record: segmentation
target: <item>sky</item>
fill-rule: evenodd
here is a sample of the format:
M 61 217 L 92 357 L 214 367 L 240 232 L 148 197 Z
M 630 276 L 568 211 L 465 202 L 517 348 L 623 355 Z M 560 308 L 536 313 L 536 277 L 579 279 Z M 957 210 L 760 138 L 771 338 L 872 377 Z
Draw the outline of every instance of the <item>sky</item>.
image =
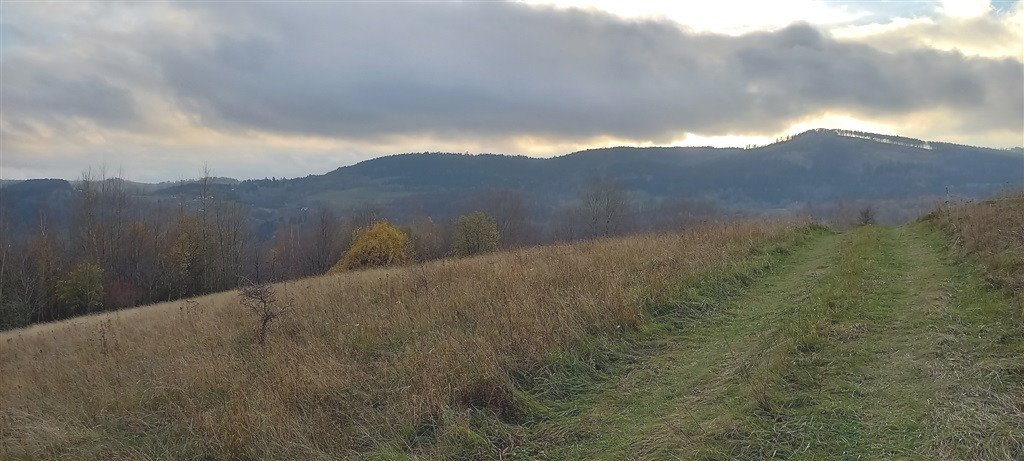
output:
M 87 168 L 102 168 L 142 182 L 193 178 L 207 165 L 216 175 L 247 178 L 306 176 L 386 154 L 434 151 L 552 156 L 595 147 L 673 145 L 745 146 L 818 127 L 851 129 L 993 147 L 1024 146 L 1024 5 L 1019 1 L 832 1 L 808 0 L 658 1 L 541 0 L 522 2 L 117 2 L 0 2 L 0 178 L 77 177 Z

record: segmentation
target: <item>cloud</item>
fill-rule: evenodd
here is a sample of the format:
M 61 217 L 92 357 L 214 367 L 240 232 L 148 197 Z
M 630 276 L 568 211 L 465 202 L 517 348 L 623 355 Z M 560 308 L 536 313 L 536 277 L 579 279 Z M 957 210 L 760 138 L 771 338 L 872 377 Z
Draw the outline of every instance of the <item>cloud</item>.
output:
M 970 18 L 982 16 L 988 13 L 991 9 L 991 2 L 988 0 L 940 0 L 938 12 L 944 16 L 962 18 Z
M 574 9 L 606 12 L 628 20 L 671 20 L 691 31 L 719 33 L 735 35 L 757 31 L 781 29 L 796 22 L 806 22 L 821 26 L 851 23 L 869 15 L 863 4 L 845 5 L 832 1 L 814 0 L 775 0 L 768 2 L 761 0 L 735 0 L 727 2 L 668 2 L 660 0 L 528 0 L 530 4 L 550 6 L 562 9 Z
M 7 164 L 30 168 L 32 155 L 96 152 L 195 157 L 204 153 L 257 162 L 261 168 L 298 157 L 334 159 L 396 150 L 411 151 L 462 147 L 484 150 L 525 149 L 535 153 L 605 143 L 667 143 L 690 136 L 771 135 L 825 113 L 897 126 L 939 113 L 957 114 L 945 124 L 956 137 L 1019 138 L 1024 118 L 1024 67 L 1019 59 L 993 59 L 925 48 L 886 50 L 850 39 L 839 40 L 807 23 L 736 36 L 691 31 L 670 20 L 627 19 L 599 11 L 485 3 L 373 3 L 241 4 L 223 3 L 89 5 L 71 16 L 53 15 L 53 5 L 4 6 L 3 35 L 17 38 L 3 45 L 0 124 Z
M 1021 63 L 976 59 L 924 49 L 888 54 L 863 45 L 835 41 L 806 24 L 736 37 L 687 33 L 666 22 L 625 22 L 613 16 L 580 12 L 553 12 L 515 6 L 472 5 L 464 6 L 403 6 L 400 11 L 375 5 L 301 9 L 271 5 L 255 9 L 223 8 L 217 17 L 223 21 L 240 16 L 260 26 L 262 32 L 221 39 L 205 47 L 161 47 L 150 52 L 178 101 L 209 123 L 271 131 L 347 137 L 400 133 L 544 135 L 574 137 L 609 135 L 624 138 L 666 140 L 679 133 L 778 129 L 794 118 L 825 109 L 842 108 L 867 115 L 884 116 L 948 106 L 995 126 L 1021 126 Z
M 869 44 L 881 50 L 892 51 L 925 48 L 959 52 L 969 55 L 996 58 L 1024 59 L 1024 2 L 1018 2 L 1003 11 L 994 10 L 986 1 L 959 4 L 948 2 L 941 5 L 933 16 L 898 17 L 885 22 L 835 27 L 831 32 L 833 36 L 840 39 Z

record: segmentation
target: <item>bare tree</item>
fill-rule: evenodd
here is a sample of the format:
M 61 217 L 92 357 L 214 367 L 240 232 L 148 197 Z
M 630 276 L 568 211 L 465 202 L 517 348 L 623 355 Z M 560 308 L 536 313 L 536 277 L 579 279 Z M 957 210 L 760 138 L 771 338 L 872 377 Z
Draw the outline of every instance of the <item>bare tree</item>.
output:
M 537 232 L 530 220 L 530 212 L 522 194 L 516 191 L 505 189 L 491 189 L 483 192 L 469 202 L 466 212 L 481 211 L 494 220 L 499 232 L 501 241 L 500 245 L 504 248 L 513 248 L 537 242 Z
M 347 226 L 350 232 L 353 231 L 371 226 L 374 223 L 384 218 L 382 211 L 372 206 L 368 206 L 353 210 L 349 213 L 347 221 Z
M 861 226 L 874 224 L 876 222 L 875 213 L 874 207 L 870 205 L 864 207 L 859 211 L 858 216 L 858 222 Z
M 340 221 L 331 210 L 322 205 L 316 212 L 315 219 L 309 232 L 310 236 L 307 240 L 311 242 L 308 247 L 306 274 L 322 274 L 332 267 L 340 258 L 342 251 L 340 227 Z
M 239 289 L 240 304 L 257 315 L 258 321 L 256 330 L 258 343 L 261 345 L 265 344 L 266 337 L 270 323 L 287 313 L 292 307 L 291 302 L 281 303 L 277 296 L 275 288 L 270 283 L 262 282 L 253 282 L 243 278 L 243 285 Z
M 425 261 L 444 257 L 454 237 L 448 226 L 438 223 L 429 216 L 422 216 L 413 219 L 405 228 L 410 239 L 410 244 L 414 258 L 419 261 Z
M 617 183 L 607 180 L 593 179 L 586 184 L 581 193 L 580 200 L 580 205 L 583 216 L 589 227 L 589 237 L 604 237 L 621 234 L 628 231 L 630 209 L 631 205 L 626 192 Z
M 578 240 L 586 237 L 585 233 L 586 227 L 580 206 L 566 206 L 556 207 L 550 214 L 549 222 L 548 239 L 557 242 L 568 242 Z

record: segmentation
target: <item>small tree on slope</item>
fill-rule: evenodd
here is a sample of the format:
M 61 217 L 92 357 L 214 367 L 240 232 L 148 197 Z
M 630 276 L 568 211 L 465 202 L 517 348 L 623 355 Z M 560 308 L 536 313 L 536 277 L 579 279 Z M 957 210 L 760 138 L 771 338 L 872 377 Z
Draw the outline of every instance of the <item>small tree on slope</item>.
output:
M 258 321 L 256 330 L 257 340 L 260 345 L 265 344 L 267 334 L 270 323 L 287 313 L 292 307 L 290 303 L 286 304 L 279 303 L 274 287 L 268 283 L 256 283 L 245 280 L 246 284 L 239 288 L 240 304 L 257 315 Z

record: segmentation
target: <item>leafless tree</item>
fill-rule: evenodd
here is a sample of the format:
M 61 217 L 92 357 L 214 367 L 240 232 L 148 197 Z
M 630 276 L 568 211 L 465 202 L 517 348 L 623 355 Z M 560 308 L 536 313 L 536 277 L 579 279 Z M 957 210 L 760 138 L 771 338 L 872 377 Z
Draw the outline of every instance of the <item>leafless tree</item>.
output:
M 292 307 L 290 302 L 281 302 L 278 298 L 275 288 L 270 283 L 262 282 L 253 282 L 247 279 L 243 279 L 243 284 L 239 289 L 240 304 L 258 316 L 256 332 L 259 345 L 265 344 L 267 332 L 271 322 L 286 314 Z
M 429 216 L 421 216 L 412 219 L 405 229 L 410 239 L 410 244 L 414 258 L 419 261 L 425 261 L 444 257 L 447 251 L 452 245 L 453 235 L 449 225 L 439 223 Z
M 347 225 L 349 232 L 368 227 L 377 221 L 378 221 L 385 217 L 381 210 L 371 206 L 368 206 L 353 210 L 348 214 Z
M 530 220 L 530 212 L 524 197 L 521 193 L 507 189 L 491 189 L 483 192 L 470 201 L 467 212 L 480 211 L 492 218 L 498 227 L 502 248 L 513 248 L 535 243 L 537 239 L 537 231 Z
M 550 225 L 549 238 L 554 241 L 561 242 L 568 242 L 586 238 L 587 227 L 584 222 L 581 208 L 577 206 L 563 206 L 555 209 L 551 214 Z
M 613 181 L 599 179 L 593 179 L 585 185 L 580 197 L 580 208 L 589 227 L 591 237 L 604 237 L 621 234 L 628 231 L 631 204 L 626 191 Z
M 876 221 L 875 214 L 875 210 L 873 206 L 868 205 L 864 207 L 859 211 L 858 216 L 858 222 L 861 226 L 874 224 Z

